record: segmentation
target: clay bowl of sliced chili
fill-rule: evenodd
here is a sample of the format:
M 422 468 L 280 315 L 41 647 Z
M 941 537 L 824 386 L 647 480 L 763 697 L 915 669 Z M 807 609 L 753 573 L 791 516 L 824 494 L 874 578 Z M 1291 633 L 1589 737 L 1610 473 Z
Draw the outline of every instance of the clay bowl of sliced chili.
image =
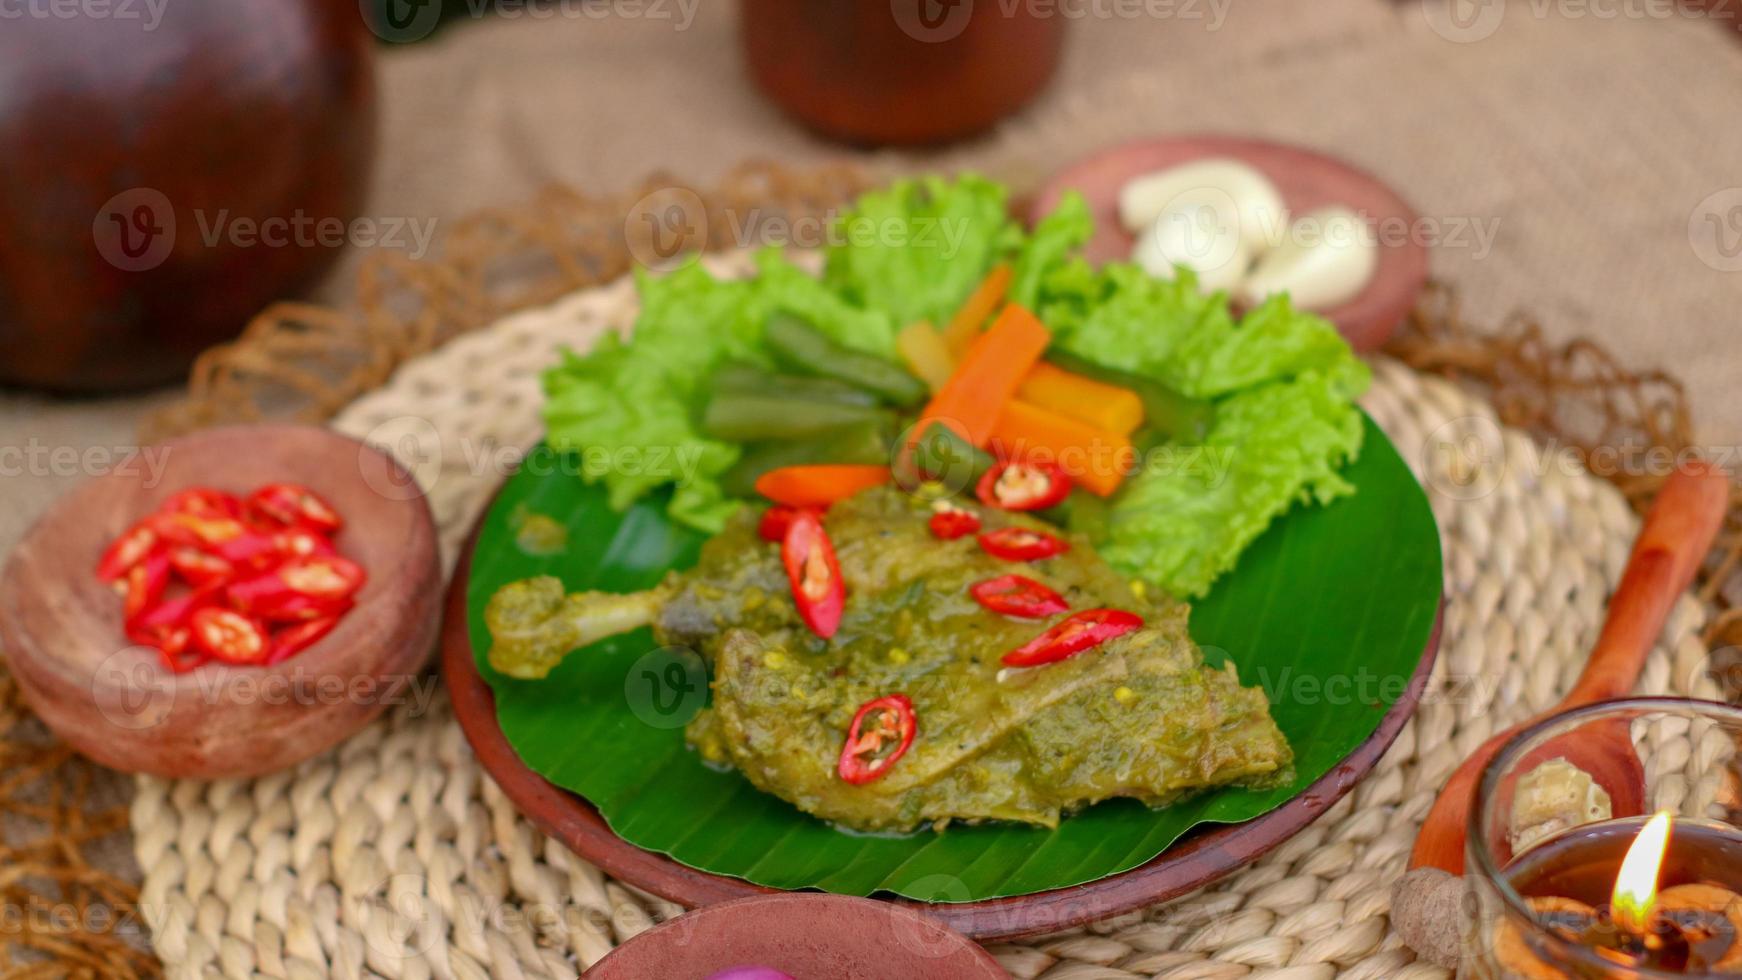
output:
M 332 748 L 393 705 L 407 703 L 433 648 L 439 623 L 440 569 L 434 525 L 426 500 L 412 476 L 393 459 L 372 447 L 323 428 L 265 424 L 210 429 L 143 450 L 133 462 L 95 476 L 59 500 L 37 521 L 0 571 L 0 639 L 8 664 L 33 709 L 53 731 L 82 753 L 111 768 L 178 778 L 243 778 L 282 769 Z M 237 572 L 234 600 L 294 609 L 309 605 L 308 620 L 274 619 L 264 637 L 226 634 L 221 627 L 269 619 L 207 614 L 205 644 L 172 645 L 178 655 L 141 641 L 139 608 L 128 614 L 131 575 L 115 573 L 137 557 L 115 543 L 148 518 L 185 507 L 199 512 L 208 500 L 247 501 L 249 530 L 277 528 L 277 541 L 337 559 L 304 561 L 285 580 L 310 594 L 295 594 Z M 171 586 L 137 600 L 153 610 L 191 588 L 184 578 L 222 567 L 188 551 L 181 553 Z M 278 559 L 250 558 L 252 571 L 279 569 Z M 339 598 L 319 595 L 322 588 L 339 590 Z M 309 500 L 285 488 L 307 488 Z

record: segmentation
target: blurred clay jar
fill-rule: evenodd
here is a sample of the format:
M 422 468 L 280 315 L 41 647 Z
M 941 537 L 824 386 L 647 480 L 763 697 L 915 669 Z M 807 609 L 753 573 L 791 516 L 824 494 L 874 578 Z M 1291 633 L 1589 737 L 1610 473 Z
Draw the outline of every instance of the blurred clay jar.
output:
M 343 249 L 348 223 L 360 214 L 373 158 L 375 115 L 372 40 L 355 0 L 175 0 L 171 2 L 74 6 L 30 4 L 0 26 L 0 247 L 0 382 L 64 391 L 104 392 L 165 383 L 181 376 L 201 350 L 238 334 L 255 312 L 312 285 Z
M 776 104 L 823 135 L 855 144 L 924 145 L 961 138 L 980 132 L 1026 105 L 1043 90 L 1057 68 L 1066 22 L 1055 8 L 1033 5 L 1004 6 L 967 0 L 742 0 L 742 40 L 752 78 Z

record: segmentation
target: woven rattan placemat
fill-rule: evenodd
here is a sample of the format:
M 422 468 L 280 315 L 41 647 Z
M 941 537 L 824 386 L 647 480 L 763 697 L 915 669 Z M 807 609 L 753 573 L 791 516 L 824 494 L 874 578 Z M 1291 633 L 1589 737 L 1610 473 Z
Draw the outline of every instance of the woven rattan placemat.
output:
M 1442 655 L 1426 701 L 1377 770 L 1320 821 L 1254 866 L 1203 892 L 1147 912 L 1052 938 L 993 950 L 1019 978 L 1429 977 L 1444 972 L 1413 961 L 1387 926 L 1390 885 L 1401 873 L 1419 821 L 1449 770 L 1491 732 L 1551 705 L 1582 664 L 1631 543 L 1637 520 L 1618 489 L 1587 474 L 1570 454 L 1545 453 L 1525 434 L 1502 426 L 1490 406 L 1447 382 L 1380 358 L 1366 405 L 1428 488 L 1444 537 L 1449 604 Z M 207 784 L 140 779 L 132 820 L 154 946 L 172 976 L 568 977 L 676 909 L 610 879 L 531 828 L 477 766 L 439 692 L 425 706 L 407 705 L 331 754 L 266 780 Z M 430 494 L 448 562 L 507 466 L 540 437 L 538 373 L 563 345 L 584 347 L 606 330 L 627 328 L 637 311 L 633 286 L 622 280 L 504 320 L 406 364 L 386 385 L 348 406 L 332 424 L 398 452 Z M 1691 596 L 1679 606 L 1640 686 L 1643 692 L 1717 696 L 1699 634 L 1706 608 Z M 1649 754 L 1698 778 L 1704 756 L 1684 746 Z

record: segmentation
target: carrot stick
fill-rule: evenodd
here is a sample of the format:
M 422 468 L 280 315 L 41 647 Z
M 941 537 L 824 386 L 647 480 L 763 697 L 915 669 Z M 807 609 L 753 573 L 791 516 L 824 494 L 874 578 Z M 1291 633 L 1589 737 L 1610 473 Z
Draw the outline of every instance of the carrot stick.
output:
M 1012 400 L 1004 407 L 993 430 L 991 441 L 999 455 L 1005 458 L 1021 458 L 1042 455 L 1060 466 L 1075 484 L 1105 498 L 1115 492 L 1136 461 L 1133 446 L 1125 435 L 1101 429 L 1018 400 Z
M 1067 371 L 1044 361 L 1035 366 L 1018 389 L 1017 398 L 1027 403 L 1120 435 L 1129 435 L 1144 422 L 1144 403 L 1135 392 Z
M 944 331 L 945 344 L 953 355 L 960 357 L 980 334 L 982 327 L 1003 300 L 1012 279 L 1012 269 L 1007 263 L 1000 263 L 993 268 L 959 309 Z
M 777 503 L 795 507 L 825 507 L 863 491 L 889 482 L 892 473 L 888 466 L 837 464 L 821 464 L 785 467 L 767 472 L 756 480 L 755 490 L 763 496 Z
M 1050 332 L 1026 308 L 1013 304 L 1007 306 L 990 329 L 976 339 L 958 364 L 955 372 L 922 413 L 919 422 L 911 431 L 916 435 L 926 432 L 933 422 L 941 423 L 977 447 L 984 448 L 1001 411 L 1051 342 Z
M 1556 709 L 1491 737 L 1452 776 L 1427 815 L 1412 854 L 1411 867 L 1436 867 L 1456 875 L 1463 873 L 1466 821 L 1481 772 L 1508 739 L 1527 726 L 1566 709 L 1623 696 L 1631 691 L 1676 601 L 1689 587 L 1722 526 L 1731 486 L 1727 474 L 1703 462 L 1694 462 L 1671 475 L 1647 514 L 1627 567 L 1611 601 L 1605 624 L 1582 675 Z M 1583 737 L 1556 740 L 1555 747 L 1573 763 L 1601 782 L 1620 769 L 1637 773 L 1638 761 L 1624 732 L 1606 733 L 1600 729 Z M 1618 808 L 1627 794 L 1637 798 L 1642 789 L 1622 782 L 1607 784 Z

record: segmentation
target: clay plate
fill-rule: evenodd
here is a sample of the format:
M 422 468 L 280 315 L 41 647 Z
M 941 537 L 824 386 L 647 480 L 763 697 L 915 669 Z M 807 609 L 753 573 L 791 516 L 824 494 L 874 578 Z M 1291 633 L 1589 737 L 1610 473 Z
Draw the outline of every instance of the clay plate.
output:
M 381 452 L 324 428 L 252 424 L 203 431 L 148 449 L 161 471 L 136 461 L 88 480 L 50 507 L 17 546 L 0 577 L 0 645 L 31 706 L 50 728 L 80 752 L 112 768 L 179 778 L 247 777 L 281 769 L 327 750 L 400 700 L 435 646 L 441 572 L 429 508 L 409 473 Z M 92 570 L 109 542 L 177 491 L 197 484 L 244 494 L 272 481 L 304 483 L 333 503 L 347 522 L 335 540 L 340 553 L 361 565 L 369 576 L 353 610 L 324 639 L 274 668 L 208 664 L 181 676 L 166 671 L 152 648 L 134 646 L 123 636 L 120 599 Z
M 981 942 L 1028 937 L 1057 931 L 1176 898 L 1246 866 L 1305 828 L 1351 790 L 1376 765 L 1416 708 L 1436 659 L 1443 623 L 1442 605 L 1419 664 L 1402 698 L 1389 709 L 1375 732 L 1330 771 L 1291 800 L 1267 814 L 1241 824 L 1194 831 L 1158 857 L 1134 869 L 1078 886 L 1014 897 L 955 904 L 890 900 L 890 904 L 915 908 L 952 929 Z M 521 761 L 498 724 L 492 690 L 477 669 L 467 627 L 466 589 L 479 528 L 474 527 L 448 592 L 442 640 L 442 669 L 457 717 L 481 764 L 522 812 L 542 830 L 617 879 L 689 908 L 780 892 L 735 878 L 699 871 L 620 839 L 588 801 L 548 782 Z
M 1419 217 L 1399 195 L 1375 177 L 1341 160 L 1308 149 L 1260 140 L 1217 136 L 1193 136 L 1132 142 L 1094 154 L 1057 174 L 1038 190 L 1030 210 L 1031 220 L 1051 212 L 1066 190 L 1080 190 L 1090 207 L 1098 230 L 1084 252 L 1093 262 L 1129 258 L 1135 240 L 1118 221 L 1117 201 L 1120 188 L 1132 178 L 1209 156 L 1239 159 L 1267 175 L 1278 188 L 1291 216 L 1336 203 L 1356 211 L 1381 233 L 1380 260 L 1374 278 L 1362 294 L 1323 315 L 1334 322 L 1356 350 L 1377 350 L 1414 306 L 1427 278 L 1427 249 L 1419 239 Z
M 1008 980 L 1009 975 L 983 949 L 918 912 L 888 903 L 848 896 L 791 893 L 756 896 L 717 905 L 681 916 L 635 937 L 583 974 L 583 980 L 704 980 L 716 972 L 738 966 L 763 966 L 784 972 L 798 980 Z

